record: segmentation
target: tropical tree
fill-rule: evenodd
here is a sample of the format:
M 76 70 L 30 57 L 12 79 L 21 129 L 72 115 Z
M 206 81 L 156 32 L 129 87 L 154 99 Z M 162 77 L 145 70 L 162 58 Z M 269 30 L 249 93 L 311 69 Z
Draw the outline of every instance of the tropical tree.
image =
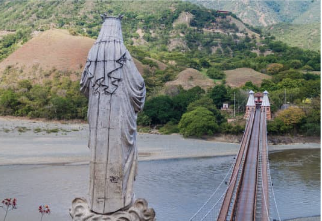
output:
M 294 134 L 300 125 L 303 118 L 305 118 L 305 113 L 301 108 L 295 107 L 290 107 L 280 112 L 279 112 L 275 120 L 279 122 L 280 128 L 281 131 L 286 132 L 291 132 L 292 129 Z
M 216 119 L 217 124 L 219 125 L 224 122 L 226 121 L 224 117 L 216 107 L 213 103 L 212 99 L 206 96 L 205 96 L 201 98 L 200 99 L 193 102 L 189 104 L 189 105 L 187 108 L 187 112 L 193 111 L 199 107 L 203 107 L 207 109 L 213 113 Z
M 212 135 L 219 130 L 219 127 L 216 121 L 214 114 L 210 111 L 204 107 L 199 107 L 194 110 L 186 113 L 182 116 L 178 126 L 181 134 L 186 137 L 193 136 L 200 137 L 204 135 Z
M 145 115 L 147 115 L 151 120 L 151 124 L 164 124 L 174 118 L 173 102 L 170 98 L 169 96 L 159 96 L 151 99 L 146 102 L 144 110 Z
M 225 74 L 224 71 L 221 70 L 217 68 L 213 67 L 212 67 L 208 69 L 207 72 L 208 77 L 212 78 L 213 79 L 223 79 L 225 78 Z
M 214 103 L 218 109 L 222 107 L 223 103 L 229 100 L 228 92 L 225 86 L 223 85 L 216 85 L 209 93 L 210 99 L 211 97 Z

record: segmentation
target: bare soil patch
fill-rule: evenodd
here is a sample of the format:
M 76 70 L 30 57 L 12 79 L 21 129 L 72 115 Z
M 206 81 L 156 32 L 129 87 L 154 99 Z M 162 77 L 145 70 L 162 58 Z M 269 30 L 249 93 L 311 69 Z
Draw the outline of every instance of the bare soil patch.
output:
M 144 69 L 147 69 L 148 67 L 148 66 L 143 64 L 139 61 L 137 59 L 133 58 L 133 60 L 140 74 L 143 75 L 144 73 Z
M 259 86 L 261 83 L 263 79 L 271 79 L 271 76 L 258 72 L 250 68 L 239 68 L 237 69 L 225 71 L 226 77 L 226 84 L 232 87 L 239 87 L 244 85 L 247 81 L 251 81 L 254 84 Z
M 167 65 L 164 63 L 152 58 L 145 58 L 151 60 L 157 63 L 159 69 L 163 71 L 164 70 L 167 68 Z
M 178 48 L 182 50 L 187 50 L 189 49 L 186 43 L 183 39 L 179 38 L 173 38 L 175 39 L 170 39 L 170 41 L 168 45 L 168 49 L 171 51 Z
M 202 88 L 206 90 L 209 88 L 214 87 L 215 84 L 213 80 L 203 75 L 202 73 L 195 69 L 189 68 L 188 68 L 178 74 L 177 79 L 173 81 L 168 82 L 164 85 L 167 87 L 174 86 L 178 86 L 180 85 L 186 90 L 190 89 L 196 86 L 200 86 Z
M 37 35 L 13 53 L 10 56 L 0 63 L 0 78 L 2 73 L 8 66 L 15 67 L 22 70 L 21 77 L 27 79 L 29 74 L 34 72 L 35 67 L 44 71 L 55 69 L 63 71 L 81 71 L 85 63 L 88 52 L 94 43 L 94 39 L 80 36 L 71 36 L 67 30 L 53 29 Z
M 173 26 L 175 27 L 177 25 L 181 24 L 185 24 L 189 27 L 190 26 L 190 22 L 193 17 L 194 16 L 190 13 L 188 12 L 181 12 L 181 13 L 178 18 L 178 19 L 173 22 Z

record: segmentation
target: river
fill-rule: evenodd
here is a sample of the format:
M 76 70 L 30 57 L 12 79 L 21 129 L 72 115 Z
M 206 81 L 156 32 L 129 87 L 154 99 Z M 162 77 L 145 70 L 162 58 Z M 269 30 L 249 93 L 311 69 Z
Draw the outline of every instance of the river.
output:
M 233 156 L 222 156 L 218 157 L 143 161 L 139 163 L 139 174 L 135 186 L 137 197 L 144 197 L 156 211 L 158 220 L 177 221 L 188 220 L 208 198 L 224 177 L 233 161 Z M 89 173 L 88 165 L 10 165 L 0 167 L 1 180 L 0 187 L 2 197 L 16 197 L 18 201 L 18 209 L 10 212 L 7 220 L 11 221 L 18 220 L 33 221 L 40 218 L 37 209 L 40 204 L 48 204 L 53 212 L 43 220 L 69 220 L 68 209 L 73 198 L 82 196 L 86 197 Z M 285 150 L 270 154 L 271 164 L 271 171 L 278 208 L 282 219 L 320 215 L 320 150 Z
M 9 212 L 7 221 L 15 221 L 19 220 L 30 221 L 40 220 L 38 205 L 48 205 L 52 211 L 50 215 L 46 215 L 43 220 L 54 221 L 70 220 L 68 210 L 71 205 L 71 201 L 76 197 L 87 197 L 89 177 L 89 169 L 87 163 L 89 152 L 86 146 L 86 131 L 75 131 L 66 135 L 25 133 L 20 135 L 15 133 L 0 133 L 0 200 L 9 197 L 17 197 L 18 209 Z M 238 144 L 220 143 L 191 139 L 185 139 L 177 135 L 166 136 L 141 134 L 138 139 L 140 157 L 139 172 L 135 186 L 136 197 L 146 198 L 150 207 L 155 208 L 158 221 L 181 221 L 188 220 L 203 204 L 213 192 L 226 175 L 238 150 Z M 320 144 L 299 144 L 297 145 L 286 145 L 269 147 L 274 151 L 269 154 L 272 180 L 275 192 L 277 205 L 282 219 L 316 216 L 320 215 Z M 272 210 L 273 217 L 277 219 L 277 212 Z M 0 209 L 0 220 L 4 213 Z

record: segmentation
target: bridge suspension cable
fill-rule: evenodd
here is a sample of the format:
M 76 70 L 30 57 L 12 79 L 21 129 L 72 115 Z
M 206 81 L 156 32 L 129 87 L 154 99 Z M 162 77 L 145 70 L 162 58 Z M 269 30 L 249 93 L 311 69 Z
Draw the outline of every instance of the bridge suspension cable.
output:
M 277 205 L 276 197 L 275 196 L 274 189 L 272 183 L 270 172 L 270 165 L 268 161 L 268 176 L 271 190 L 273 197 L 274 203 L 276 210 L 278 218 L 279 221 L 281 221 L 281 219 Z
M 269 221 L 276 220 L 272 218 L 272 211 L 275 209 L 271 209 L 274 204 L 279 221 L 281 220 L 272 183 L 272 180 L 270 172 L 270 166 L 268 156 L 267 130 L 265 109 L 264 111 L 263 109 L 261 115 L 257 117 L 256 123 L 257 127 L 253 128 L 253 123 L 255 126 L 255 113 L 251 114 L 249 119 L 246 123 L 246 125 L 239 151 L 235 158 L 235 163 L 232 164 L 228 172 L 215 190 L 202 206 L 188 221 L 203 221 L 207 220 L 216 221 L 217 219 L 222 220 L 229 220 L 234 219 L 236 211 L 241 212 L 235 209 L 236 204 L 239 197 L 239 188 L 244 177 L 243 176 L 245 169 L 245 160 L 248 159 L 249 153 L 249 144 L 253 148 L 257 148 L 256 158 L 257 176 L 256 186 L 254 190 L 257 198 L 252 208 L 248 208 L 247 212 L 252 210 L 254 213 L 253 218 L 257 220 Z M 221 195 L 216 195 L 219 191 L 226 179 L 228 183 L 229 183 Z M 257 147 L 253 138 L 253 134 L 257 143 Z M 248 165 L 253 160 L 247 161 Z M 215 207 L 219 204 L 218 211 Z M 237 218 L 241 218 L 240 213 Z M 227 177 L 229 177 L 229 182 L 228 182 Z M 257 111 L 255 112 L 259 113 L 261 112 Z M 255 131 L 254 134 L 251 132 Z M 227 197 L 229 201 L 226 200 Z
M 193 221 L 197 216 L 207 205 L 210 201 L 215 195 L 228 176 L 232 170 L 232 169 L 234 165 L 235 164 L 232 164 L 228 172 L 224 178 L 213 193 L 211 195 L 208 199 L 203 205 L 189 220 L 189 221 Z
M 235 162 L 233 163 L 232 164 L 228 172 L 224 178 L 216 189 L 211 195 L 208 199 L 203 205 L 189 220 L 189 221 L 200 220 L 204 220 L 209 214 L 225 195 L 227 191 L 237 176 L 239 174 L 236 174 L 233 178 L 231 177 L 232 173 L 232 170 L 235 166 L 239 152 L 235 157 Z M 230 181 L 230 183 L 224 192 L 220 197 L 218 201 L 208 210 L 206 208 L 211 200 L 212 200 L 219 189 L 227 178 L 228 176 L 232 178 Z M 246 132 L 244 132 L 242 139 L 242 141 L 245 137 Z M 245 128 L 247 128 L 249 123 L 247 120 Z M 204 216 L 200 216 L 204 214 L 204 212 L 206 212 L 206 215 Z M 241 165 L 240 164 L 237 170 L 239 170 Z M 240 147 L 242 145 L 241 143 Z M 204 211 L 202 210 L 207 210 L 205 211 Z M 200 219 L 197 218 L 202 218 Z
M 210 213 L 220 201 L 225 195 L 227 191 L 233 183 L 233 181 L 237 178 L 238 174 L 237 172 L 232 179 L 230 183 L 227 187 L 223 194 L 221 196 L 218 200 L 211 208 L 201 220 L 202 221 L 204 221 Z M 241 166 L 241 164 L 238 169 L 239 170 Z
M 264 124 L 265 125 L 261 124 L 260 129 L 260 133 L 261 135 L 259 139 L 260 139 L 260 144 L 261 144 L 259 148 L 259 166 L 261 169 L 262 165 L 262 159 L 261 159 L 263 155 L 263 127 L 266 127 L 266 123 Z M 264 182 L 263 177 L 261 180 L 262 192 L 264 199 L 265 209 L 267 220 L 271 220 L 269 214 L 267 202 L 265 189 L 264 188 Z M 265 150 L 266 158 L 266 162 L 268 162 L 268 159 L 267 142 L 265 142 L 266 146 Z M 262 117 L 264 122 L 266 122 L 266 114 L 264 114 Z M 263 176 L 263 171 L 262 169 L 260 170 L 261 176 L 262 178 Z M 264 112 L 265 113 L 265 109 Z M 265 132 L 266 134 L 266 131 Z

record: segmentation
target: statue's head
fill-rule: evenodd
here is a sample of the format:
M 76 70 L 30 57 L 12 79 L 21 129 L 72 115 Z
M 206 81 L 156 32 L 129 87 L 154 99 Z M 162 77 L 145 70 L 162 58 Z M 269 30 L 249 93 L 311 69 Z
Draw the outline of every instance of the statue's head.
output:
M 108 16 L 107 13 L 102 14 L 100 15 L 104 23 L 107 19 L 119 19 L 121 21 L 123 17 L 124 16 L 120 14 L 120 15 L 116 17 L 114 16 Z
M 103 20 L 103 24 L 99 35 L 98 37 L 98 41 L 99 39 L 104 41 L 108 40 L 117 39 L 123 41 L 121 25 L 121 21 L 123 17 L 123 15 L 120 15 L 116 17 L 114 16 L 108 16 L 107 13 L 105 13 L 100 15 Z

